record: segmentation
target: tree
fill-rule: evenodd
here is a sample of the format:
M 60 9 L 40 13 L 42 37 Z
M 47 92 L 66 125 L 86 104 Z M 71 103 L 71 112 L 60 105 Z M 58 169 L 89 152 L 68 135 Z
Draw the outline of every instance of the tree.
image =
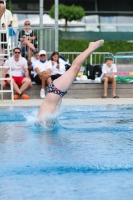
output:
M 74 20 L 81 20 L 84 15 L 85 15 L 84 10 L 81 6 L 77 6 L 73 5 L 69 6 L 63 4 L 59 4 L 59 19 L 65 19 L 65 32 L 67 29 L 68 24 L 67 26 L 68 21 L 72 22 L 70 21 Z M 53 5 L 50 10 L 49 13 L 49 15 L 52 17 L 50 18 L 55 18 L 55 6 Z
M 10 10 L 12 12 L 13 11 L 13 7 L 11 2 L 6 2 L 6 9 Z

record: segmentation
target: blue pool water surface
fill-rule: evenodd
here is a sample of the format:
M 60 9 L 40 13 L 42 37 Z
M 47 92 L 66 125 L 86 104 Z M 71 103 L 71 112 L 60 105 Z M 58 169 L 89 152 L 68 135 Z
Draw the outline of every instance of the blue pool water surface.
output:
M 67 106 L 63 105 L 58 117 L 58 125 L 56 129 L 52 130 L 45 129 L 36 125 L 36 118 L 39 107 L 1 107 L 0 110 L 0 200 L 105 200 L 133 200 L 133 105 L 88 105 Z

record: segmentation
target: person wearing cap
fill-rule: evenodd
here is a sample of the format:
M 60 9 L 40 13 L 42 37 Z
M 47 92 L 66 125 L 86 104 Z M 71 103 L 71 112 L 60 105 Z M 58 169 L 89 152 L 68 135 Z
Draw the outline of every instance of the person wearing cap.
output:
M 70 68 L 58 78 L 56 79 L 48 85 L 47 89 L 47 93 L 45 98 L 42 103 L 38 112 L 37 120 L 40 125 L 47 128 L 53 128 L 56 126 L 56 122 L 57 118 L 56 111 L 58 112 L 58 109 L 62 101 L 62 97 L 66 94 L 68 89 L 70 88 L 78 73 L 82 65 L 89 55 L 93 53 L 93 52 L 104 44 L 104 40 L 99 40 L 95 42 L 90 42 L 88 46 L 85 51 L 84 51 L 79 55 L 75 58 Z
M 113 63 L 113 58 L 111 57 L 106 57 L 105 60 L 105 64 L 103 64 L 102 70 L 103 76 L 102 80 L 104 83 L 104 95 L 102 97 L 104 100 L 107 96 L 108 83 L 110 83 L 108 82 L 112 83 L 112 97 L 114 98 L 118 98 L 120 97 L 116 95 L 116 83 L 115 74 L 117 71 L 116 65 L 114 64 Z
M 45 50 L 41 50 L 40 52 L 39 50 L 39 60 L 38 60 L 35 62 L 34 71 L 35 69 L 34 74 L 34 79 L 35 83 L 41 85 L 40 96 L 41 98 L 45 98 L 45 89 L 46 85 L 49 85 L 51 81 L 51 79 L 52 67 L 48 65 L 48 61 L 46 59 L 46 52 Z

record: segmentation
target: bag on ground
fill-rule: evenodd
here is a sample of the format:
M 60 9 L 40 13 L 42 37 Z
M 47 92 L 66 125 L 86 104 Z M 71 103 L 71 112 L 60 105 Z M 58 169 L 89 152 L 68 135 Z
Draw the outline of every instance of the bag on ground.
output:
M 87 76 L 88 79 L 92 79 L 93 81 L 96 77 L 100 77 L 102 73 L 102 70 L 101 65 L 91 65 L 89 62 L 85 67 L 83 74 Z

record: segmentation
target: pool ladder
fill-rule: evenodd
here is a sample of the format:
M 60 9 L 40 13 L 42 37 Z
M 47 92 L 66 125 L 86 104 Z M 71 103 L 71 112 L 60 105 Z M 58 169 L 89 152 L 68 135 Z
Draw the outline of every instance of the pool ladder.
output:
M 2 27 L 1 26 L 1 20 L 0 23 L 0 73 L 1 71 L 0 77 L 0 81 L 1 87 L 0 85 L 1 89 L 0 87 L 1 100 L 3 100 L 3 93 L 11 93 L 11 98 L 13 103 L 14 101 L 14 96 L 13 83 L 11 73 L 11 63 L 9 63 L 9 66 L 5 66 L 9 68 L 10 76 L 11 77 L 2 78 L 2 69 L 5 67 L 1 65 L 2 61 L 3 59 L 4 61 L 4 57 L 8 57 L 7 58 L 10 62 L 10 57 L 9 42 L 9 37 L 8 28 L 7 24 L 4 28 Z M 5 80 L 9 80 L 10 82 L 10 89 L 6 90 L 3 87 L 2 83 L 3 79 L 5 82 Z M 7 45 L 7 47 L 6 51 L 3 52 L 5 53 L 2 53 L 1 48 L 1 44 L 5 45 L 3 44 Z M 1 34 L 5 34 L 6 36 L 6 40 L 5 42 L 1 42 Z

